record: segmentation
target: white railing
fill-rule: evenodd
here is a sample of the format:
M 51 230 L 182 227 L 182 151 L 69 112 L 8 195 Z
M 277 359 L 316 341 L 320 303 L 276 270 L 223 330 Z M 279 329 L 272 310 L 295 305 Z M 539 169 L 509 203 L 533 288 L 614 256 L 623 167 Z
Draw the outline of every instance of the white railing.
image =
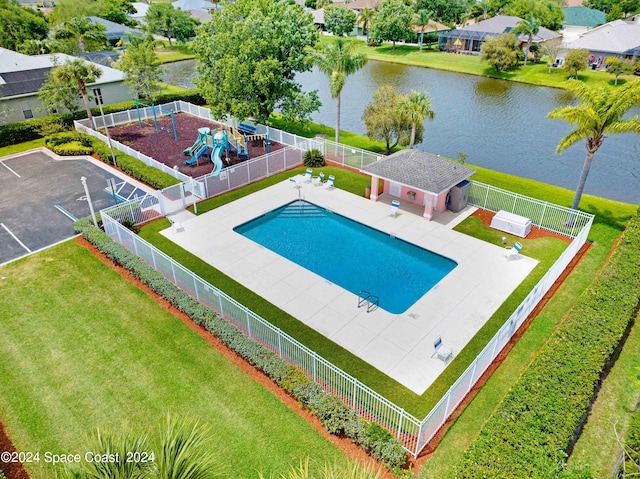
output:
M 220 291 L 121 225 L 128 211 L 135 212 L 143 210 L 142 206 L 135 207 L 123 204 L 101 211 L 106 232 L 114 239 L 142 258 L 170 280 L 193 296 L 211 307 L 249 336 L 267 347 L 289 362 L 305 370 L 308 375 L 328 390 L 339 396 L 366 418 L 375 421 L 393 433 L 415 457 L 433 437 L 483 374 L 541 299 L 547 292 L 586 241 L 594 216 L 585 215 L 587 221 L 568 247 L 469 366 L 426 417 L 421 421 L 346 373 Z M 553 209 L 554 205 L 547 205 L 547 209 Z M 135 216 L 129 220 L 135 222 Z
M 533 225 L 570 237 L 575 237 L 593 217 L 592 215 L 525 196 L 478 182 L 473 181 L 469 193 L 469 202 L 483 209 L 495 212 L 502 210 L 508 211 L 531 219 Z

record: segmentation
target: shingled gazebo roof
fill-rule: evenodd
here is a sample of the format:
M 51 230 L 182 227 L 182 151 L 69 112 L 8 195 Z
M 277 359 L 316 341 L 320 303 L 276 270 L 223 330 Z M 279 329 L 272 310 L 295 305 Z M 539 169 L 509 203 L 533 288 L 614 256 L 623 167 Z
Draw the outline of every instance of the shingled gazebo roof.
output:
M 449 189 L 464 180 L 468 179 L 476 170 L 455 162 L 441 158 L 433 154 L 414 149 L 399 151 L 361 169 L 362 172 L 393 182 L 402 184 L 415 189 L 435 194 L 439 194 Z

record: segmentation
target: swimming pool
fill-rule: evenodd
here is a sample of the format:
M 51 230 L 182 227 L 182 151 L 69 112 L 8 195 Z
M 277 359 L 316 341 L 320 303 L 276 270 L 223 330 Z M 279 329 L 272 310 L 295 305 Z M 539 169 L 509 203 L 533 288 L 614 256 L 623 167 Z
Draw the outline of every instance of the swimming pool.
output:
M 457 262 L 389 235 L 303 200 L 297 200 L 236 227 L 234 231 L 357 295 L 362 289 L 380 298 L 379 307 L 393 314 L 402 313 L 406 310 L 457 266 Z

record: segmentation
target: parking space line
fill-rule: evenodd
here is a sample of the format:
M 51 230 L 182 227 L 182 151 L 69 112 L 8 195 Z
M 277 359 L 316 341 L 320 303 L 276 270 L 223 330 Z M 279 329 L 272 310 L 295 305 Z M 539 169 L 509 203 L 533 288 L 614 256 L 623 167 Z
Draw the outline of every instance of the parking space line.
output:
M 12 236 L 14 240 L 20 244 L 27 252 L 31 253 L 32 251 L 21 241 L 2 223 L 0 223 L 0 227 L 1 226 Z
M 8 166 L 3 162 L 0 162 L 6 168 L 15 175 L 20 178 L 21 178 L 21 176 Z

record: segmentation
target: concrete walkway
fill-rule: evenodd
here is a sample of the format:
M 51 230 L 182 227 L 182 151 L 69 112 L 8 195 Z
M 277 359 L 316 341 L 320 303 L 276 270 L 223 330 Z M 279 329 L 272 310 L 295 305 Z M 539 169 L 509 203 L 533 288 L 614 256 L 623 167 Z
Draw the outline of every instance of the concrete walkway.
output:
M 165 236 L 369 363 L 416 393 L 421 395 L 447 366 L 434 355 L 433 341 L 440 335 L 446 345 L 452 347 L 455 355 L 462 349 L 535 266 L 538 262 L 523 255 L 508 261 L 504 249 L 454 231 L 450 229 L 476 210 L 470 206 L 458 214 L 448 212 L 440 213 L 430 222 L 421 218 L 422 208 L 402 202 L 397 217 L 388 216 L 390 198 L 382 198 L 377 203 L 341 190 L 314 185 L 297 176 L 298 189 L 288 180 L 245 197 L 197 217 L 182 219 L 182 230 L 168 229 L 162 232 Z M 459 264 L 455 269 L 402 314 L 392 314 L 380 308 L 367 314 L 365 308 L 357 308 L 359 297 L 234 232 L 233 228 L 300 197 L 312 203 L 452 259 Z

